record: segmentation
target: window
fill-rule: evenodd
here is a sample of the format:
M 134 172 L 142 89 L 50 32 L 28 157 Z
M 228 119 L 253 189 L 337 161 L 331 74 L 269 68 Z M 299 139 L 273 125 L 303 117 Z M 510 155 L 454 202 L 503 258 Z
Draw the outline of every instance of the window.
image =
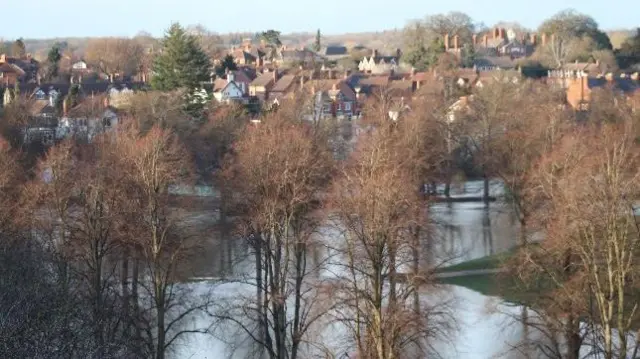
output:
M 351 111 L 351 103 L 349 102 L 344 102 L 344 111 Z

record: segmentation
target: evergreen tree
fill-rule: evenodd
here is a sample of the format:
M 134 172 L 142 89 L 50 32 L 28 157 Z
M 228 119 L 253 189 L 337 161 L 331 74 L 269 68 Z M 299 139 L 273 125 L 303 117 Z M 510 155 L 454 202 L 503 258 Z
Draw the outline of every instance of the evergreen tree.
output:
M 635 35 L 629 38 L 623 43 L 621 47 L 616 54 L 619 66 L 624 69 L 634 65 L 640 63 L 640 27 L 636 31 Z
M 199 45 L 197 37 L 190 35 L 178 23 L 174 23 L 168 30 L 162 42 L 162 46 L 161 53 L 156 57 L 153 67 L 155 74 L 152 80 L 152 87 L 157 90 L 165 91 L 169 91 L 177 89 L 185 89 L 189 93 L 200 87 L 201 83 L 209 80 L 211 72 L 211 64 L 207 56 Z
M 237 65 L 234 58 L 231 54 L 227 54 L 229 55 L 226 55 L 222 62 L 217 66 L 215 70 L 218 77 L 222 77 L 228 71 L 226 70 L 233 71 L 237 70 Z
M 261 33 L 260 39 L 265 45 L 267 49 L 267 57 L 271 62 L 278 57 L 280 49 L 282 45 L 280 38 L 280 31 L 275 30 L 271 29 Z
M 445 53 L 445 47 L 441 38 L 437 37 L 427 47 L 422 43 L 418 43 L 414 46 L 406 51 L 403 56 L 404 61 L 412 65 L 417 71 L 423 71 L 437 64 L 440 54 Z
M 476 57 L 476 54 L 474 46 L 470 44 L 464 44 L 461 50 L 461 63 L 462 67 L 470 68 L 474 66 L 474 62 Z
M 50 80 L 58 76 L 59 68 L 59 62 L 61 58 L 60 48 L 58 44 L 55 44 L 48 53 L 47 58 L 47 67 L 46 76 L 48 80 Z
M 12 46 L 12 55 L 15 57 L 22 58 L 26 56 L 26 47 L 22 39 L 20 38 L 15 41 Z
M 322 46 L 321 41 L 321 33 L 319 28 L 317 31 L 315 42 L 313 47 L 314 51 L 318 52 L 321 51 Z

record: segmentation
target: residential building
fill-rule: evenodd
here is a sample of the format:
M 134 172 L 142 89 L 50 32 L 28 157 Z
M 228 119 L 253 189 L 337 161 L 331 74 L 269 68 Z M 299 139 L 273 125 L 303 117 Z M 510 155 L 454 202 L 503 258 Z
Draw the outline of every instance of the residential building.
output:
M 90 142 L 98 135 L 110 131 L 114 131 L 118 124 L 118 111 L 110 105 L 108 95 L 84 99 L 76 106 L 70 109 L 66 109 L 66 102 L 63 106 L 63 112 L 56 129 L 56 139 L 59 140 L 70 137 L 85 141 Z
M 26 73 L 19 67 L 13 64 L 5 63 L 0 63 L 0 83 L 6 87 L 14 86 L 17 83 L 21 83 Z
M 281 64 L 308 65 L 316 63 L 322 63 L 325 59 L 320 55 L 308 49 L 303 48 L 297 49 L 293 49 L 283 46 L 279 54 L 279 58 L 275 61 Z
M 313 104 L 312 106 L 313 112 L 311 116 L 313 120 L 321 120 L 330 117 L 335 117 L 341 119 L 348 119 L 355 115 L 358 110 L 356 92 L 350 87 L 345 79 L 334 80 L 333 78 L 328 80 L 310 80 L 305 85 L 310 91 L 313 96 Z
M 619 76 L 609 73 L 604 76 L 592 77 L 584 73 L 579 73 L 565 79 L 567 83 L 566 90 L 566 99 L 568 104 L 574 109 L 578 111 L 587 111 L 591 100 L 593 91 L 600 88 L 605 88 L 633 99 L 640 91 L 640 83 L 637 74 L 629 76 L 625 74 Z
M 76 61 L 78 62 L 73 63 L 71 67 L 73 72 L 83 72 L 88 71 L 88 66 L 86 62 L 82 60 Z
M 36 80 L 39 67 L 39 63 L 34 59 L 29 54 L 22 58 L 12 57 L 5 54 L 0 54 L 0 66 L 6 70 L 9 67 L 2 66 L 6 64 L 11 65 L 12 69 L 19 68 L 21 71 L 21 75 L 18 79 L 20 83 L 24 83 Z M 6 86 L 7 81 L 2 81 L 1 84 Z M 3 74 L 2 70 L 0 70 L 0 74 Z
M 345 58 L 349 58 L 349 52 L 346 46 L 338 45 L 330 45 L 320 50 L 319 55 L 326 59 L 330 61 L 336 61 Z
M 358 69 L 363 73 L 378 74 L 388 73 L 398 71 L 400 54 L 399 49 L 395 56 L 381 56 L 377 50 L 373 50 L 373 52 L 371 56 L 363 58 L 358 65 Z
M 273 69 L 271 72 L 267 71 L 267 70 L 251 82 L 249 86 L 249 95 L 256 97 L 261 101 L 267 100 L 269 92 L 279 78 L 277 69 Z
M 247 94 L 246 82 L 236 82 L 235 76 L 238 71 L 232 71 L 227 74 L 226 79 L 217 79 L 214 83 L 213 97 L 219 102 L 223 103 L 242 102 L 246 100 Z

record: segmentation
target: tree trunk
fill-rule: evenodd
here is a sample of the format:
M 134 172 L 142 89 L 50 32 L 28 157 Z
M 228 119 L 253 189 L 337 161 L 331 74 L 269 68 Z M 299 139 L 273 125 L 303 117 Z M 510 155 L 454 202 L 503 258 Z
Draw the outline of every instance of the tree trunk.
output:
M 128 283 L 129 279 L 129 257 L 130 253 L 128 248 L 124 248 L 123 255 L 121 263 L 121 276 L 122 304 L 123 316 L 125 321 L 124 330 L 124 337 L 127 338 L 129 337 L 129 325 L 130 321 L 129 314 L 130 304 L 129 291 L 129 287 Z
M 166 340 L 165 319 L 165 307 L 166 307 L 164 291 L 164 284 L 161 278 L 159 278 L 160 274 L 156 273 L 155 294 L 156 298 L 155 302 L 156 306 L 156 329 L 157 333 L 156 352 L 156 359 L 165 359 L 165 344 Z
M 483 174 L 484 184 L 484 186 L 483 199 L 485 203 L 489 203 L 490 191 L 489 183 L 489 179 L 486 174 Z

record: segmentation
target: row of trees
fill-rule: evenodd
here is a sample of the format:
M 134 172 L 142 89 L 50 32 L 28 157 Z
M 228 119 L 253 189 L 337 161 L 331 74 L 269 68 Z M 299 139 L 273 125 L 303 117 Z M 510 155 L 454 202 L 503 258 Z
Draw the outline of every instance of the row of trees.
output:
M 614 53 L 610 40 L 606 33 L 599 29 L 598 25 L 592 17 L 570 10 L 564 10 L 544 21 L 535 32 L 539 34 L 546 34 L 550 40 L 546 46 L 538 46 L 529 62 L 535 62 L 549 68 L 556 68 L 575 61 L 587 62 L 596 60 L 613 70 L 617 69 L 618 65 L 624 68 L 634 64 L 633 60 L 638 56 L 638 52 L 633 49 L 634 40 L 628 40 L 619 53 Z M 472 41 L 472 35 L 478 33 L 482 34 L 488 31 L 483 25 L 474 23 L 468 15 L 458 12 L 453 12 L 446 14 L 441 14 L 410 22 L 404 29 L 405 54 L 404 60 L 421 71 L 437 64 L 438 55 L 444 52 L 444 46 L 441 39 L 444 34 L 451 36 L 458 35 L 462 45 L 460 61 L 463 66 L 472 66 L 474 55 Z M 523 34 L 527 31 L 517 24 L 508 24 L 509 27 Z

